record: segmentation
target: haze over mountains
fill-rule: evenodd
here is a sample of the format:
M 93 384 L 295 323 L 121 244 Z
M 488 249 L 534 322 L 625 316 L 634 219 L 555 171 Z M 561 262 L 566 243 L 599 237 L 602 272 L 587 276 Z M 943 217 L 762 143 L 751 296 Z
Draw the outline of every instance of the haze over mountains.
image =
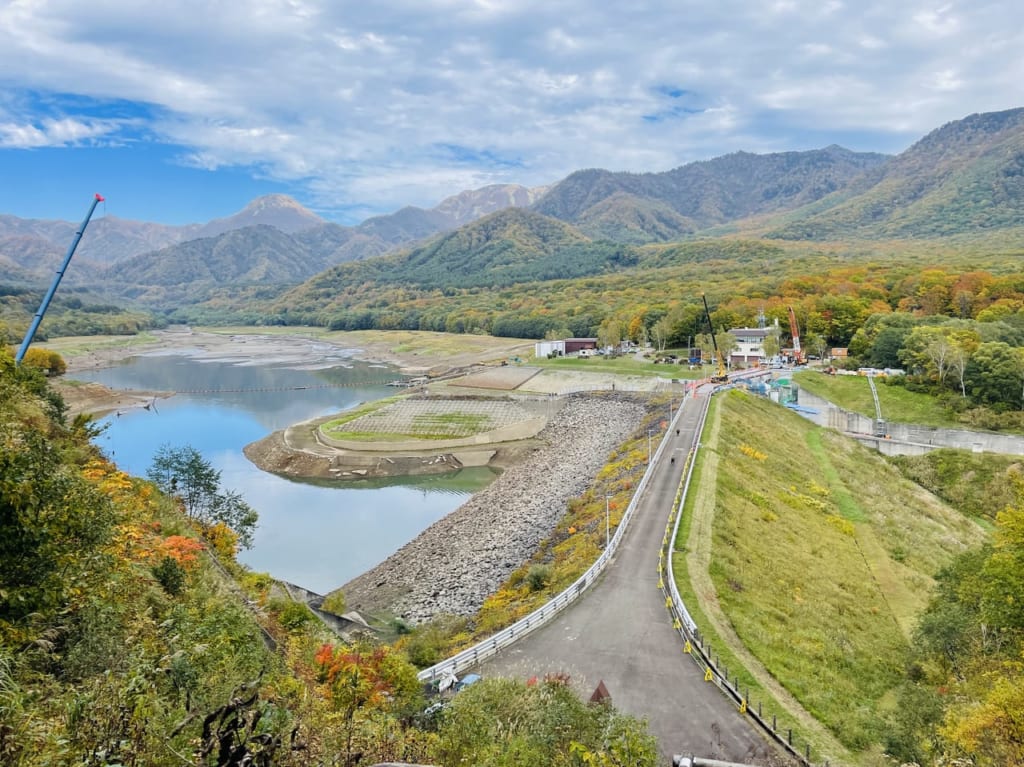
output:
M 94 217 L 76 254 L 76 266 L 81 262 L 90 262 L 88 269 L 100 265 L 116 263 L 182 243 L 214 239 L 226 233 L 253 226 L 267 226 L 289 235 L 305 234 L 301 244 L 316 250 L 319 254 L 314 260 L 325 258 L 333 262 L 376 255 L 395 246 L 447 230 L 509 205 L 530 204 L 542 191 L 511 185 L 496 185 L 454 195 L 430 211 L 410 206 L 389 215 L 370 218 L 355 228 L 328 223 L 286 195 L 275 194 L 257 198 L 236 214 L 201 224 L 172 226 L 100 216 Z M 23 219 L 0 213 L 0 264 L 4 258 L 30 273 L 49 273 L 64 254 L 79 224 L 71 222 Z M 223 252 L 223 244 L 209 243 L 204 248 Z
M 629 267 L 638 261 L 629 247 L 734 233 L 779 239 L 828 240 L 932 237 L 1024 227 L 1024 108 L 972 116 L 936 129 L 897 157 L 855 152 L 834 145 L 818 150 L 758 155 L 740 152 L 658 173 L 617 173 L 600 169 L 581 170 L 548 188 L 534 189 L 511 185 L 462 192 L 429 209 L 410 207 L 348 227 L 328 223 L 283 194 L 259 198 L 235 215 L 200 225 L 176 227 L 104 217 L 92 221 L 67 278 L 74 285 L 102 286 L 105 294 L 157 310 L 200 300 L 234 286 L 289 286 L 312 279 L 308 290 L 328 291 L 340 281 L 406 284 L 422 287 L 506 285 L 521 281 L 576 277 Z M 26 220 L 0 215 L 0 280 L 44 285 L 74 234 L 75 223 Z

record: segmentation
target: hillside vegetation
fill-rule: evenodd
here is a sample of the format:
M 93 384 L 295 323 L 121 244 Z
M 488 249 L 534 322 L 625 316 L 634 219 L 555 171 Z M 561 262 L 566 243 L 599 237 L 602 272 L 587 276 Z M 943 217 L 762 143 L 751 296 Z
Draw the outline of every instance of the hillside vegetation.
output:
M 701 162 L 690 163 L 662 173 L 614 173 L 602 170 L 585 170 L 574 173 L 554 186 L 534 207 L 538 212 L 612 235 L 615 222 L 631 219 L 634 225 L 626 229 L 629 241 L 664 241 L 679 238 L 694 231 L 768 212 L 792 209 L 819 199 L 838 189 L 843 188 L 864 171 L 880 165 L 887 159 L 886 155 L 853 152 L 837 146 L 831 146 L 820 150 L 774 153 L 761 155 L 739 152 Z M 646 210 L 647 215 L 639 217 L 636 212 Z
M 822 240 L 852 238 L 940 237 L 972 231 L 999 229 L 1021 225 L 1020 204 L 1024 189 L 1024 108 L 971 116 L 936 129 L 891 161 L 869 172 L 845 189 L 810 207 L 790 213 L 791 222 L 768 234 L 772 237 Z
M 844 746 L 864 757 L 885 748 L 894 694 L 904 680 L 904 659 L 936 573 L 961 553 L 985 540 L 983 528 L 905 479 L 880 456 L 763 399 L 734 390 L 722 398 L 712 419 L 707 448 L 716 460 L 706 459 L 698 481 L 715 483 L 713 507 L 696 505 L 688 539 L 676 541 L 676 549 L 687 550 L 685 565 L 705 613 L 722 615 L 722 631 L 735 636 L 804 708 L 827 727 Z M 713 593 L 698 585 L 709 578 Z
M 939 497 L 958 510 L 989 525 L 994 523 L 999 513 L 1017 503 L 1018 490 L 1013 482 L 1024 473 L 1024 462 L 1020 456 L 981 453 L 952 449 L 939 449 L 920 456 L 893 456 L 890 460 L 903 474 Z
M 108 302 L 86 291 L 66 288 L 55 296 L 35 336 L 36 340 L 45 340 L 49 337 L 104 334 L 109 335 L 133 335 L 146 330 L 164 326 L 166 322 L 147 312 L 133 311 Z M 44 296 L 44 290 L 0 285 L 0 343 L 20 344 Z
M 10 356 L 0 349 L 0 763 L 6 766 L 81 765 L 168 766 L 186 764 L 222 767 L 325 764 L 340 765 L 400 761 L 442 764 L 500 763 L 513 767 L 551 764 L 655 765 L 659 754 L 644 725 L 609 706 L 586 706 L 559 676 L 533 684 L 487 679 L 459 698 L 444 717 L 426 715 L 422 688 L 404 651 L 361 638 L 344 643 L 325 630 L 305 605 L 288 600 L 267 576 L 247 572 L 233 560 L 238 537 L 224 524 L 194 526 L 185 499 L 162 495 L 152 483 L 123 474 L 88 441 L 97 433 L 84 418 L 67 423 L 62 402 L 35 367 L 15 367 Z M 480 728 L 480 722 L 502 722 L 502 726 Z
M 252 701 L 236 711 L 244 720 L 259 711 L 264 718 L 267 753 L 284 750 L 293 719 L 281 695 L 282 662 L 267 650 L 258 625 L 208 563 L 203 545 L 170 500 L 154 493 L 150 484 L 122 474 L 87 442 L 93 431 L 80 420 L 68 426 L 62 418 L 62 403 L 31 368 L 14 369 L 11 358 L 0 351 L 0 621 L 0 761 L 7 765 L 59 764 L 180 764 L 176 754 L 215 749 L 219 727 L 204 732 L 203 721 L 239 695 Z

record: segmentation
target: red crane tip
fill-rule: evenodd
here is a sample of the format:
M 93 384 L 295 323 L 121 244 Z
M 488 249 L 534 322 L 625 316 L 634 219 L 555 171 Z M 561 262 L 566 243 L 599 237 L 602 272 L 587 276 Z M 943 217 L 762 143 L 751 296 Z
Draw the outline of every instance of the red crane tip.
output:
M 95 199 L 100 202 L 106 201 L 105 200 L 105 198 L 100 194 L 99 193 L 95 193 Z

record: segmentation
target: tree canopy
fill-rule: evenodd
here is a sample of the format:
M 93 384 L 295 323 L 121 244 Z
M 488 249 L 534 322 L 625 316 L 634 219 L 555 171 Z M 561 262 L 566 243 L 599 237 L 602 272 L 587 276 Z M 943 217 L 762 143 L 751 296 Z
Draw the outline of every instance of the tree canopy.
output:
M 147 476 L 165 493 L 180 500 L 187 516 L 199 524 L 204 531 L 209 530 L 219 523 L 226 525 L 238 536 L 239 543 L 246 548 L 251 547 L 253 534 L 258 522 L 258 513 L 243 500 L 238 492 L 222 490 L 220 482 L 221 473 L 192 446 L 176 447 L 164 444 L 156 452 Z

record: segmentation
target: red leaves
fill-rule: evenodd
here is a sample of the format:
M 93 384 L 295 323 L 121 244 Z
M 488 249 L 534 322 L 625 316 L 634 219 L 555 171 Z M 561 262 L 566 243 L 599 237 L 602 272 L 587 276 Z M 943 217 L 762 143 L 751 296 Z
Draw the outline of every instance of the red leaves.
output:
M 201 542 L 193 538 L 177 535 L 171 535 L 160 542 L 158 549 L 159 553 L 172 559 L 187 569 L 196 562 L 196 553 L 205 549 Z

